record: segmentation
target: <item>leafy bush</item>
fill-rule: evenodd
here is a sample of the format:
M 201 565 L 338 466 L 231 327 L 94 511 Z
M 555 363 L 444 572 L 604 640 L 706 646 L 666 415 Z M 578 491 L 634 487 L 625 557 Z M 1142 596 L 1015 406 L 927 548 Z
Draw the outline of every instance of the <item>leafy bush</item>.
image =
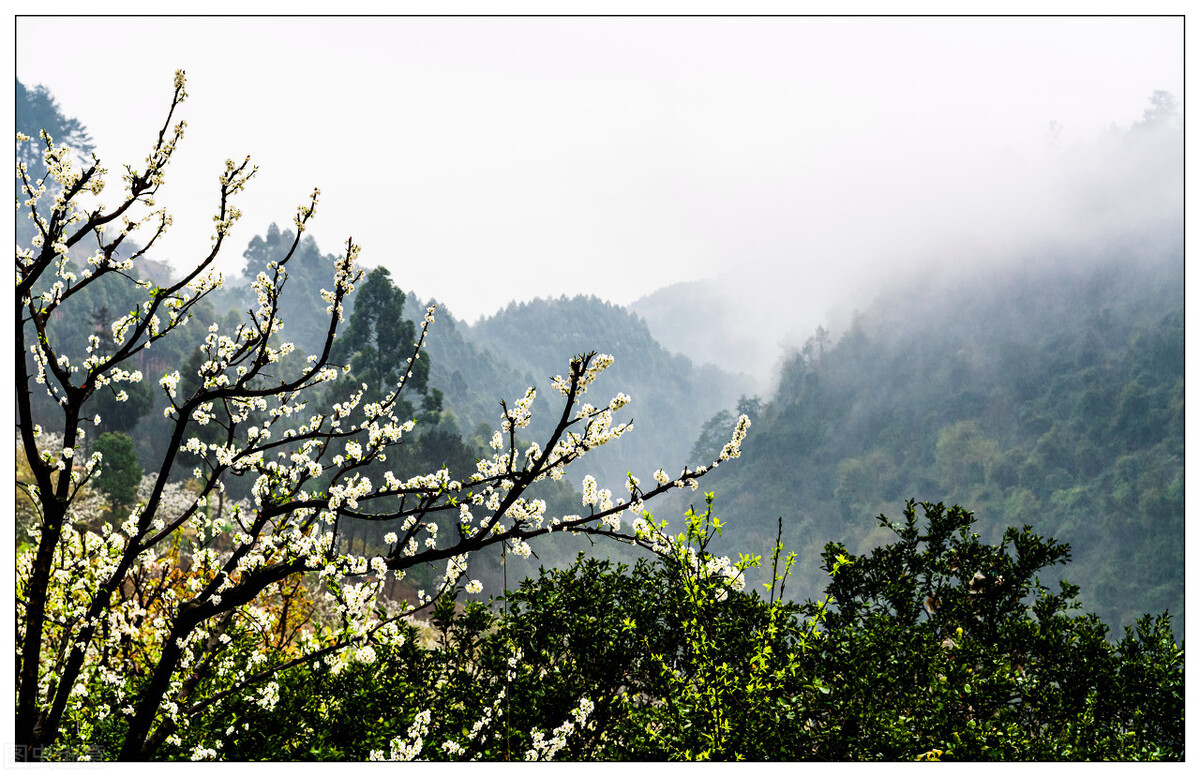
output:
M 852 556 L 839 544 L 827 545 L 823 565 L 830 574 L 827 608 L 808 603 L 805 610 L 822 618 L 822 638 L 803 656 L 809 671 L 820 674 L 829 691 L 811 712 L 805 735 L 814 757 L 842 759 L 954 758 L 960 760 L 1014 760 L 1183 758 L 1183 649 L 1174 643 L 1167 616 L 1145 617 L 1117 643 L 1108 641 L 1108 628 L 1094 614 L 1076 614 L 1078 587 L 1062 581 L 1056 593 L 1042 584 L 1036 574 L 1070 559 L 1070 547 L 1023 530 L 1008 529 L 1000 543 L 986 546 L 970 529 L 975 516 L 961 508 L 922 502 L 924 521 L 918 523 L 915 503 L 909 501 L 900 524 L 879 518 L 899 540 L 868 555 Z
M 825 598 L 800 604 L 781 598 L 792 560 L 773 559 L 770 598 L 737 589 L 738 575 L 758 559 L 730 563 L 707 552 L 720 526 L 711 509 L 689 512 L 687 529 L 675 538 L 660 533 L 659 554 L 629 566 L 581 557 L 568 569 L 546 570 L 508 594 L 503 611 L 443 600 L 433 615 L 434 636 L 423 640 L 413 626 L 408 639 L 365 660 L 305 665 L 281 676 L 279 702 L 269 711 L 243 701 L 214 711 L 212 721 L 229 721 L 224 757 L 289 759 L 382 757 L 501 760 L 554 757 L 581 760 L 749 759 L 753 760 L 1001 760 L 1181 759 L 1183 755 L 1183 648 L 1174 643 L 1167 616 L 1145 617 L 1115 643 L 1096 615 L 1075 614 L 1077 587 L 1063 582 L 1052 592 L 1036 575 L 1069 559 L 1068 546 L 1011 528 L 999 544 L 985 545 L 970 531 L 974 515 L 958 507 L 909 502 L 899 523 L 880 518 L 897 540 L 860 557 L 831 542 L 823 557 L 829 580 Z

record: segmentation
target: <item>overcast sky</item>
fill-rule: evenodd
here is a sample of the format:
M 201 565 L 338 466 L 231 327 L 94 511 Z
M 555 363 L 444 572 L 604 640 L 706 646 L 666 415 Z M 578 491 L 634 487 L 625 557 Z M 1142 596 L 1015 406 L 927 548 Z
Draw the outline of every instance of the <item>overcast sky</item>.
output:
M 164 116 L 175 68 L 187 70 L 190 97 L 181 111 L 189 126 L 160 198 L 176 216 L 171 239 L 159 256 L 181 266 L 195 262 L 209 243 L 217 177 L 225 158 L 251 156 L 261 170 L 240 201 L 243 213 L 225 269 L 236 272 L 246 242 L 273 221 L 286 224 L 315 185 L 323 197 L 311 232 L 325 252 L 335 252 L 349 235 L 363 246 L 363 263 L 386 265 L 401 286 L 444 302 L 456 316 L 472 321 L 516 299 L 588 292 L 622 304 L 676 281 L 720 276 L 732 269 L 835 296 L 918 252 L 927 241 L 987 231 L 1001 200 L 1034 221 L 1045 216 L 1039 182 L 1051 121 L 1061 126 L 1058 149 L 1091 145 L 1113 124 L 1126 128 L 1140 118 L 1156 88 L 1183 97 L 1183 21 L 1177 18 L 19 18 L 17 25 L 17 78 L 27 85 L 44 84 L 89 130 L 108 169 L 142 160 Z M 99 56 L 96 41 L 118 42 Z

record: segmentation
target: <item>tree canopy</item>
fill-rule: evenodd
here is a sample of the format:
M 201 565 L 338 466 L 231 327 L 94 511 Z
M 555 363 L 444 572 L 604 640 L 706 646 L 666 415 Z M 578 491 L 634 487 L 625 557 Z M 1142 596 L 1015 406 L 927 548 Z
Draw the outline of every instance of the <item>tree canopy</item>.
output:
M 390 273 L 385 267 L 376 267 L 369 272 L 357 291 L 354 309 L 349 325 L 339 337 L 331 353 L 331 359 L 348 363 L 355 379 L 368 385 L 368 397 L 381 396 L 390 388 L 403 380 L 414 391 L 425 394 L 429 372 L 429 361 L 416 358 L 406 345 L 416 345 L 416 325 L 404 315 L 405 294 L 392 283 Z

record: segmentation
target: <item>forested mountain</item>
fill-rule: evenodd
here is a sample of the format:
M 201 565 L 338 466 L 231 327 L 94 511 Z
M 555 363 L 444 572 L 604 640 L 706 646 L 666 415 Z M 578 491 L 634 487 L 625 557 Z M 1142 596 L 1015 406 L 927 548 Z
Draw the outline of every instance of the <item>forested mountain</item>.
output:
M 595 351 L 611 354 L 616 361 L 591 388 L 587 400 L 597 405 L 605 404 L 620 391 L 629 395 L 633 402 L 623 411 L 633 418 L 634 428 L 628 435 L 591 455 L 586 466 L 606 486 L 618 491 L 630 471 L 643 479 L 660 467 L 674 473 L 694 462 L 687 460 L 702 421 L 721 408 L 730 406 L 742 395 L 752 391 L 748 377 L 732 375 L 711 364 L 696 366 L 686 357 L 670 352 L 653 338 L 644 320 L 623 308 L 593 297 L 577 297 L 509 304 L 504 310 L 471 326 L 471 333 L 480 343 L 539 380 L 535 383 L 545 392 L 552 377 L 563 373 L 568 360 L 576 353 Z
M 739 374 L 754 394 L 767 390 L 770 375 L 778 371 L 783 348 L 787 342 L 803 337 L 828 319 L 830 300 L 818 285 L 798 288 L 792 283 L 765 282 L 761 275 L 740 271 L 736 268 L 718 277 L 677 283 L 658 289 L 628 305 L 630 311 L 644 319 L 652 336 L 670 351 L 685 355 L 698 364 L 714 364 L 729 372 Z
M 479 444 L 484 445 L 501 418 L 500 399 L 505 399 L 510 403 L 522 396 L 529 386 L 545 385 L 544 377 L 540 380 L 534 373 L 521 369 L 479 341 L 468 324 L 455 318 L 451 310 L 438 305 L 426 342 L 427 353 L 431 361 L 429 383 L 443 392 L 445 406 L 458 425 L 464 436 L 477 436 Z M 410 291 L 404 314 L 415 323 L 421 322 L 429 304 L 437 304 L 436 300 L 423 301 Z M 534 405 L 535 422 L 542 421 L 550 406 L 543 392 Z
M 715 280 L 681 281 L 656 290 L 630 304 L 629 310 L 644 319 L 650 332 L 665 347 L 688 356 L 698 363 L 722 365 L 726 370 L 754 375 L 765 371 L 777 357 L 778 343 L 763 339 L 760 323 L 742 320 L 738 326 L 733 326 L 738 314 L 733 310 L 731 295 Z M 696 326 L 698 320 L 704 320 L 705 326 Z
M 784 546 L 800 555 L 801 596 L 815 592 L 824 582 L 813 561 L 830 537 L 850 537 L 862 551 L 886 538 L 873 516 L 894 513 L 907 497 L 962 504 L 975 512 L 984 540 L 996 540 L 1006 527 L 1030 524 L 1037 533 L 1070 543 L 1074 551 L 1068 579 L 1084 587 L 1083 604 L 1114 626 L 1130 624 L 1139 613 L 1170 610 L 1182 634 L 1184 607 L 1184 338 L 1181 242 L 1143 236 L 1097 255 L 1040 255 L 1020 271 L 997 269 L 951 281 L 928 279 L 883 296 L 835 340 L 824 329 L 788 357 L 775 395 L 762 408 L 736 466 L 723 468 L 703 483 L 717 494 L 718 511 L 727 522 L 724 544 L 746 552 L 769 553 L 782 515 Z M 728 416 L 709 425 L 729 424 Z

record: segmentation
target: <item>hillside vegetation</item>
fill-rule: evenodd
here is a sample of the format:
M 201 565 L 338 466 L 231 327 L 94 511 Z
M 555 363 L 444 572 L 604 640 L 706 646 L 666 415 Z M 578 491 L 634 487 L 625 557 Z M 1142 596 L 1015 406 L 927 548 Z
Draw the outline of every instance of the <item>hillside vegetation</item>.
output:
M 1113 626 L 1128 625 L 1142 612 L 1169 609 L 1183 625 L 1184 521 L 1184 337 L 1181 246 L 1147 250 L 1145 241 L 1100 256 L 1046 257 L 1020 273 L 999 270 L 939 283 L 914 284 L 876 301 L 837 339 L 822 330 L 786 360 L 775 395 L 760 409 L 738 465 L 715 472 L 705 486 L 717 492 L 730 527 L 726 543 L 759 553 L 772 542 L 777 517 L 784 518 L 784 544 L 808 563 L 831 536 L 848 537 L 850 546 L 865 550 L 885 538 L 872 519 L 914 495 L 971 507 L 983 536 L 995 540 L 1006 527 L 1027 525 L 1072 545 L 1071 580 L 1083 584 L 1083 602 Z M 814 591 L 820 576 L 811 568 L 798 574 Z

